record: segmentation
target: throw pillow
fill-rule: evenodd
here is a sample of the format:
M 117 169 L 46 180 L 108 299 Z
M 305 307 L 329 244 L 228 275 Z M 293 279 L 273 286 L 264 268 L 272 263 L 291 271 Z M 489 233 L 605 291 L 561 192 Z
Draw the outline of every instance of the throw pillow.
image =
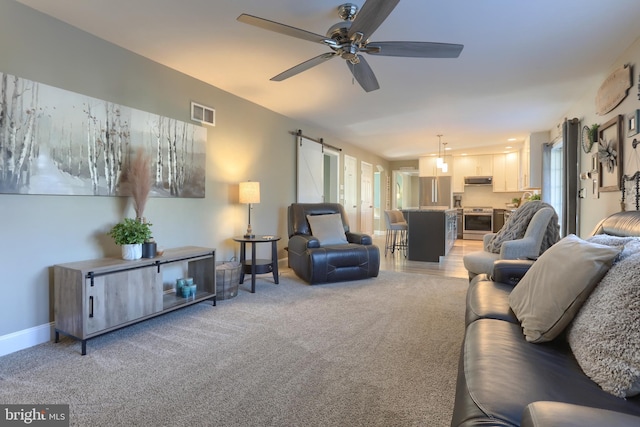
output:
M 575 357 L 583 371 L 604 390 L 618 397 L 628 397 L 640 394 L 640 330 L 638 326 L 640 321 L 640 253 L 636 253 L 615 264 L 604 277 L 586 301 L 568 330 L 568 342 Z
M 620 253 L 620 248 L 587 242 L 574 235 L 569 235 L 547 250 L 531 267 L 511 293 L 509 297 L 510 306 L 520 322 L 527 341 L 537 343 L 549 341 L 558 336 L 570 322 L 593 288 L 610 268 L 614 259 Z
M 315 215 L 306 215 L 311 229 L 312 235 L 318 239 L 321 246 L 343 244 L 349 243 L 347 241 L 341 216 L 338 212 L 337 214 Z
M 619 256 L 614 260 L 614 264 L 640 251 L 640 238 L 628 236 L 626 237 L 609 235 L 607 234 L 597 234 L 586 239 L 589 242 L 601 244 L 609 246 L 619 246 L 623 247 Z

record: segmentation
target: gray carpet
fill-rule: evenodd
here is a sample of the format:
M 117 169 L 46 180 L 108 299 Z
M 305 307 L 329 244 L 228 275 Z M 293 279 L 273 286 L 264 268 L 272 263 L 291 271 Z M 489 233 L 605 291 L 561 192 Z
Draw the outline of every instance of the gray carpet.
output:
M 267 274 L 258 279 L 256 293 L 251 295 L 245 282 L 236 298 L 218 302 L 217 308 L 201 303 L 88 341 L 86 357 L 80 355 L 80 343 L 67 338 L 20 351 L 0 358 L 0 399 L 2 403 L 43 404 L 70 403 L 71 425 L 93 426 L 448 426 L 453 405 L 458 356 L 463 334 L 466 280 L 414 274 L 382 271 L 377 279 L 315 286 L 304 285 L 290 270 L 285 269 L 277 286 Z

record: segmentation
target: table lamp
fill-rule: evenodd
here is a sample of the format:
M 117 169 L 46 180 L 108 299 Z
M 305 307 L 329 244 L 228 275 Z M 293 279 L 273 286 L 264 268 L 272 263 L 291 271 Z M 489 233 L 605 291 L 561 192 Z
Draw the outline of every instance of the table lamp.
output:
M 251 224 L 251 205 L 254 203 L 260 203 L 260 183 L 258 182 L 246 181 L 248 182 L 241 182 L 239 185 L 239 202 L 242 203 L 248 204 L 248 226 L 246 234 L 243 236 L 246 238 L 254 238 L 255 236 L 252 231 Z

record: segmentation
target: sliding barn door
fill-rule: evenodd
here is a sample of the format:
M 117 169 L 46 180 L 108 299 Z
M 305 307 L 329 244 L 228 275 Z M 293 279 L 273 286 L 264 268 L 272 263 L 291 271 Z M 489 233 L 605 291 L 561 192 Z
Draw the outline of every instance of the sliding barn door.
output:
M 324 201 L 324 157 L 322 144 L 310 140 L 299 136 L 297 146 L 297 203 L 319 203 Z

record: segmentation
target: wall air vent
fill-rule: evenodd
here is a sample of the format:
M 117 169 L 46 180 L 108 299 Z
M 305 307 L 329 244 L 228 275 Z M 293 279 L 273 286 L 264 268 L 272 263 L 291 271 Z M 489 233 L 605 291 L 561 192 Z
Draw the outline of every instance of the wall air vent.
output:
M 209 107 L 193 102 L 191 102 L 191 120 L 205 124 L 215 126 L 215 111 L 213 108 Z

